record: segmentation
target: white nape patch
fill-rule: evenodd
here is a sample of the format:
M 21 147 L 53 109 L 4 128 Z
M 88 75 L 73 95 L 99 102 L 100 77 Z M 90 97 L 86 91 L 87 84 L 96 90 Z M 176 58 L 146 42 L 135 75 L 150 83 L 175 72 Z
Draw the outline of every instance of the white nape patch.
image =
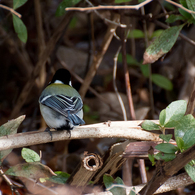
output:
M 49 96 L 45 96 L 41 101 L 42 102 L 46 100 L 47 99 L 53 95 L 47 95 Z
M 73 87 L 72 86 L 72 82 L 70 81 L 69 81 L 69 86 Z
M 58 84 L 65 84 L 63 82 L 59 80 L 55 80 L 55 82 L 53 83 Z

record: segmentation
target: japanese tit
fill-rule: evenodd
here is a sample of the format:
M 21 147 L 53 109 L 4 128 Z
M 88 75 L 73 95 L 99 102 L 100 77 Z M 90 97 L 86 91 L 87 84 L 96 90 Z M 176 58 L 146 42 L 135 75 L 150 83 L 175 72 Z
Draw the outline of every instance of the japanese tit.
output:
M 57 70 L 51 81 L 41 94 L 39 100 L 40 110 L 43 117 L 47 125 L 51 128 L 53 128 L 57 130 L 68 130 L 69 133 L 74 127 L 75 126 L 82 124 L 86 124 L 85 123 L 83 119 L 83 109 L 82 111 L 83 104 L 82 100 L 79 94 L 76 89 L 73 88 L 71 84 L 71 76 L 69 71 L 65 69 L 60 69 L 58 70 Z

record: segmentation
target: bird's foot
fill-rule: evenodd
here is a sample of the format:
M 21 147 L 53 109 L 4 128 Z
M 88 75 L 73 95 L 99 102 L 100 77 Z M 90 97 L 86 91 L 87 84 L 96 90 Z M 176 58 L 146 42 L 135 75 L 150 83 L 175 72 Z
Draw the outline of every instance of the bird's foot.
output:
M 45 130 L 45 132 L 48 132 L 51 137 L 51 142 L 53 137 L 52 136 L 52 132 L 51 132 L 49 127 L 48 126 Z
M 66 130 L 69 134 L 69 140 L 71 137 L 71 130 Z

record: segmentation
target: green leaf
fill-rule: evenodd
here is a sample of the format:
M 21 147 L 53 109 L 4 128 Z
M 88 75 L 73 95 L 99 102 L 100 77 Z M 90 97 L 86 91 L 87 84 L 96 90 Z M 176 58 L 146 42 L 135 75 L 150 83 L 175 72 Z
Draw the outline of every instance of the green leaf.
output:
M 178 123 L 175 127 L 174 134 L 175 132 L 175 137 L 177 142 L 181 141 L 182 143 L 177 143 L 179 148 L 184 150 L 190 147 L 194 144 L 195 144 L 195 121 L 194 117 L 190 114 L 189 115 L 185 115 Z M 180 137 L 182 140 L 182 141 L 179 139 Z M 180 144 L 180 146 L 178 145 Z
M 144 34 L 143 31 L 142 31 L 138 29 L 133 29 L 135 30 L 131 30 L 128 35 L 127 38 L 136 38 L 134 39 L 139 38 L 144 38 Z
M 154 166 L 156 164 L 155 161 L 154 155 L 148 154 L 148 157 L 151 162 L 152 162 L 152 166 Z
M 155 159 L 160 160 L 164 160 L 166 162 L 173 160 L 176 156 L 176 155 L 172 153 L 173 154 L 163 154 L 160 152 L 158 153 L 155 155 L 154 154 Z
M 180 15 L 170 15 L 169 18 L 167 18 L 165 22 L 170 23 L 172 23 L 178 20 L 185 20 L 185 17 L 184 17 Z
M 14 29 L 17 34 L 19 39 L 23 42 L 26 43 L 27 39 L 27 31 L 26 27 L 20 18 L 19 18 L 13 14 L 12 13 L 13 19 L 13 23 Z
M 151 37 L 149 38 L 155 38 L 159 37 L 164 30 L 160 29 L 155 31 L 154 31 Z
M 5 172 L 6 175 L 9 175 L 21 177 L 25 177 L 29 179 L 29 178 L 33 179 L 37 181 L 40 179 L 38 178 L 44 178 L 51 177 L 56 174 L 50 169 L 50 168 L 45 165 L 42 164 L 38 162 L 30 162 L 32 163 L 28 163 L 18 164 L 12 167 Z
M 184 25 L 179 25 L 181 26 L 177 26 L 171 27 L 163 31 L 159 37 L 154 40 L 154 41 L 146 50 L 143 57 L 144 61 L 143 64 L 152 63 L 153 63 L 159 59 L 162 56 L 168 52 L 172 48 L 175 43 L 180 32 Z
M 190 131 L 194 129 L 195 125 L 195 121 L 194 117 L 190 114 L 183 116 L 177 123 L 176 127 L 175 125 L 174 133 L 176 140 L 178 136 L 179 137 L 183 138 L 184 134 L 188 131 Z
M 48 179 L 49 181 L 60 184 L 65 184 L 70 176 L 70 174 L 64 172 L 58 171 L 54 173 L 57 175 L 56 176 L 52 176 L 52 177 Z
M 183 145 L 184 149 L 188 149 L 190 147 L 195 144 L 195 126 L 191 127 L 193 128 L 185 127 L 188 129 L 185 133 L 183 137 L 184 147 Z
M 155 148 L 160 151 L 164 153 L 171 153 L 169 154 L 174 153 L 174 155 L 177 150 L 178 152 L 178 148 L 172 144 L 168 143 L 163 143 L 156 145 Z
M 141 71 L 144 76 L 144 77 L 148 78 L 149 76 L 150 71 L 149 68 L 149 64 L 144 64 L 146 65 L 141 65 L 140 67 Z
M 192 19 L 192 15 L 184 10 L 180 8 L 178 10 L 183 17 L 184 15 L 184 19 L 185 18 L 188 20 Z
M 63 0 L 59 5 L 56 11 L 55 15 L 58 17 L 63 15 L 64 13 L 65 15 L 66 10 L 65 12 L 65 8 L 70 7 L 72 7 L 81 1 L 82 0 Z
M 129 195 L 137 195 L 134 187 L 130 192 Z
M 184 115 L 186 111 L 187 105 L 186 101 L 184 100 L 177 100 L 179 101 L 175 101 L 168 105 L 166 109 L 166 118 L 165 120 L 164 127 L 175 127 Z
M 177 145 L 181 152 L 182 151 L 184 150 L 184 142 L 182 138 L 180 137 L 176 137 L 176 141 Z
M 180 4 L 182 4 L 186 9 L 187 7 L 187 5 L 186 0 L 179 0 Z
M 23 115 L 15 119 L 9 121 L 1 126 L 0 127 L 0 136 L 6 136 L 17 133 L 17 130 L 20 125 L 25 118 L 25 115 Z
M 166 117 L 166 109 L 163 109 L 160 113 L 159 117 L 159 121 L 161 126 L 164 126 L 165 121 Z
M 131 0 L 115 0 L 115 3 L 123 3 L 133 1 Z
M 107 187 L 105 188 L 110 188 L 110 187 L 114 185 L 112 184 L 119 184 L 124 185 L 124 184 L 121 178 L 119 177 L 118 176 L 115 180 L 110 176 L 106 174 L 103 176 L 103 181 L 105 186 Z M 118 194 L 122 195 L 126 195 L 126 191 L 125 188 L 121 187 L 114 187 L 112 188 L 108 191 L 112 192 L 113 195 L 118 195 Z
M 132 65 L 140 65 L 140 64 L 136 59 L 131 56 L 132 55 L 127 54 L 126 56 L 127 64 Z M 119 53 L 118 58 L 118 62 L 122 62 L 122 55 L 123 54 Z
M 13 0 L 13 8 L 14 10 L 20 7 L 28 1 L 26 0 Z
M 164 135 L 165 134 L 160 134 L 159 137 L 160 138 L 167 142 L 168 143 L 172 137 L 172 134 L 168 134 Z
M 106 188 L 110 188 L 113 184 L 114 180 L 113 177 L 107 174 L 106 173 L 103 177 L 103 182 Z
M 24 115 L 22 116 L 21 116 L 15 119 L 9 121 L 1 126 L 0 127 L 0 136 L 7 136 L 12 134 L 16 134 L 17 132 L 17 130 L 19 126 L 25 118 L 25 115 Z M 4 150 L 0 151 L 0 167 L 1 165 L 1 164 L 6 157 L 13 149 L 6 149 L 8 150 Z
M 40 156 L 34 151 L 28 148 L 23 148 L 21 152 L 21 154 L 23 158 L 26 162 L 40 162 Z
M 187 5 L 190 10 L 195 11 L 195 0 L 186 0 Z M 194 19 L 195 19 L 195 14 L 191 14 Z
M 141 125 L 142 128 L 146 130 L 160 130 L 160 129 L 159 125 L 158 125 L 150 120 L 145 120 Z
M 78 19 L 78 18 L 74 16 L 71 20 L 69 24 L 69 28 L 71 29 L 75 27 L 77 23 Z
M 190 165 L 189 162 L 186 166 L 185 164 L 185 169 L 188 174 L 195 183 L 195 167 Z
M 165 77 L 159 74 L 152 74 L 152 81 L 158 86 L 162 88 L 167 90 L 171 90 L 173 89 L 173 85 L 171 81 Z

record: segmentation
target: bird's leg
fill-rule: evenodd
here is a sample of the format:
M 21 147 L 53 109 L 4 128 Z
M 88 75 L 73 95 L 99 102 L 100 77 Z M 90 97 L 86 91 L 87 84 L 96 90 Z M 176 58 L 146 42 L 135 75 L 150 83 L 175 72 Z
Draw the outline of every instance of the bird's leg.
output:
M 45 132 L 48 132 L 51 137 L 51 142 L 52 140 L 52 132 L 51 132 L 49 127 L 48 126 L 45 130 Z
M 66 130 L 69 134 L 69 140 L 71 137 L 71 130 Z

